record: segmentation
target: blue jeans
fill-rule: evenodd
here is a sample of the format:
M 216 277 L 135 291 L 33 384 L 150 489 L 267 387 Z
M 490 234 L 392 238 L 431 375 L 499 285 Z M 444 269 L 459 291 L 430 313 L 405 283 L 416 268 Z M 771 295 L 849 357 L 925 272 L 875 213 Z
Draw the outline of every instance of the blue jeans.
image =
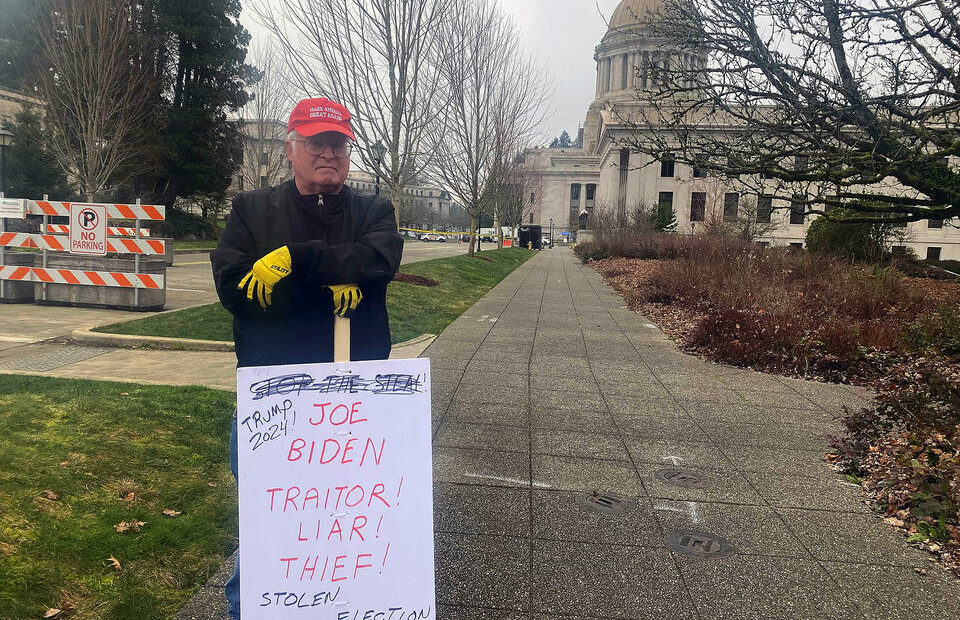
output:
M 225 596 L 229 604 L 228 613 L 233 620 L 240 620 L 240 560 L 238 555 L 235 571 L 225 585 Z M 229 456 L 231 470 L 236 482 L 238 474 L 238 434 L 236 413 L 235 411 L 233 419 L 230 443 Z

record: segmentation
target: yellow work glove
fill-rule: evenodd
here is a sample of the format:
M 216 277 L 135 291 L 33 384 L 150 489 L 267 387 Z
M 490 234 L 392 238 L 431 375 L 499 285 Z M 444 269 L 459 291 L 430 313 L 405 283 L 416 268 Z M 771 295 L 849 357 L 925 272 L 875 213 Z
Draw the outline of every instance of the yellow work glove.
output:
M 335 314 L 341 317 L 348 318 L 356 309 L 362 298 L 362 294 L 359 288 L 356 284 L 345 284 L 341 285 L 328 285 L 333 295 L 334 310 Z
M 246 286 L 246 295 L 249 300 L 254 300 L 255 296 L 261 308 L 265 309 L 272 303 L 272 290 L 277 283 L 292 272 L 292 262 L 289 250 L 286 246 L 282 246 L 255 262 L 251 270 L 240 282 L 237 288 L 243 290 Z

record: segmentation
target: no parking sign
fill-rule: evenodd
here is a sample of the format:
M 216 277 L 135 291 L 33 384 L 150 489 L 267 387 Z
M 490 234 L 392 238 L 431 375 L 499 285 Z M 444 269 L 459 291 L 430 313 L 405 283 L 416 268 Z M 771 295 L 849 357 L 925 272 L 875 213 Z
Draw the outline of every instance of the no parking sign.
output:
M 107 252 L 107 217 L 105 205 L 75 203 L 70 205 L 69 252 L 75 254 L 95 255 L 104 256 Z

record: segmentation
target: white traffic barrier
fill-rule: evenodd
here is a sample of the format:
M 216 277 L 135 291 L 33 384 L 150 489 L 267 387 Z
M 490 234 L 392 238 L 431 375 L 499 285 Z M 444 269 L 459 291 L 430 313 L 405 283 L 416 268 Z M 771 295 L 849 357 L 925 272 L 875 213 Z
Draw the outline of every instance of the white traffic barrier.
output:
M 26 200 L 26 213 L 34 215 L 59 216 L 69 217 L 71 204 L 81 204 L 93 206 L 102 206 L 106 208 L 108 218 L 113 219 L 142 220 L 165 220 L 165 206 L 159 205 L 139 205 L 96 203 L 80 203 Z
M 108 236 L 119 237 L 137 237 L 137 229 L 129 227 L 108 227 L 107 232 Z M 69 235 L 70 226 L 61 224 L 48 224 L 46 232 L 49 234 L 62 234 Z M 140 237 L 150 237 L 150 230 L 146 228 L 140 228 Z
M 52 235 L 43 235 L 31 233 L 1 233 L 0 238 L 0 246 L 9 247 L 37 248 L 55 251 L 68 251 L 69 244 L 68 237 Z M 107 253 L 129 254 L 163 255 L 165 251 L 165 242 L 161 240 L 147 239 L 113 238 L 106 241 Z
M 131 273 L 100 271 L 27 267 L 17 266 L 0 266 L 0 279 L 15 281 L 39 282 L 53 284 L 68 284 L 127 288 L 160 289 L 164 288 L 164 276 L 155 274 Z

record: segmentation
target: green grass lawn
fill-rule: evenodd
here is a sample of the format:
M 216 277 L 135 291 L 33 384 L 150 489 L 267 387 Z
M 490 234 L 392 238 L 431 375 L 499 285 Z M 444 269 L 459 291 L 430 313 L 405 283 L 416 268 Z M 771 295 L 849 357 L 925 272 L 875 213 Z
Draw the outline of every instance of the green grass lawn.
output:
M 387 302 L 393 343 L 401 342 L 426 333 L 439 334 L 444 328 L 517 267 L 535 254 L 531 251 L 517 248 L 494 251 L 484 251 L 472 258 L 466 255 L 412 263 L 401 267 L 401 272 L 430 278 L 441 282 L 436 288 L 391 281 L 388 289 Z M 97 328 L 97 332 L 232 341 L 232 316 L 218 304 L 202 306 Z
M 148 620 L 171 617 L 213 572 L 236 545 L 237 498 L 228 463 L 229 424 L 236 397 L 231 393 L 199 388 L 151 386 L 19 376 L 0 376 L 0 601 L 0 620 L 41 618 L 47 609 L 77 606 L 70 619 Z M 140 530 L 118 533 L 114 526 L 124 521 L 144 521 Z M 183 513 L 174 518 L 162 515 L 165 508 Z M 110 567 L 110 556 L 118 559 L 121 569 Z
M 214 250 L 217 245 L 217 240 L 211 240 L 185 241 L 176 240 L 174 242 L 174 251 L 189 251 L 191 250 L 198 251 Z

